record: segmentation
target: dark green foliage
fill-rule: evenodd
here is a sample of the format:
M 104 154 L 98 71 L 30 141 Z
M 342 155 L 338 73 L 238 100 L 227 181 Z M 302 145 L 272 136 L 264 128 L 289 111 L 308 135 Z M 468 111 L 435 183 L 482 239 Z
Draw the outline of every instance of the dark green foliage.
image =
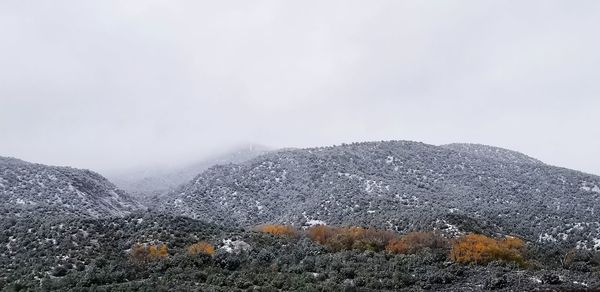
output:
M 579 269 L 561 270 L 551 273 L 546 270 L 524 270 L 515 265 L 493 263 L 487 266 L 465 266 L 449 262 L 445 254 L 427 249 L 417 254 L 397 255 L 388 252 L 352 249 L 334 252 L 306 238 L 279 237 L 250 231 L 240 231 L 203 223 L 195 220 L 154 214 L 135 214 L 127 217 L 108 220 L 84 220 L 78 219 L 47 222 L 32 220 L 20 220 L 0 222 L 4 237 L 20 244 L 6 248 L 6 242 L 0 242 L 0 253 L 12 256 L 0 258 L 0 289 L 8 291 L 245 291 L 394 291 L 405 289 L 458 290 L 486 288 L 528 290 L 548 286 L 571 287 L 574 281 L 594 287 L 600 284 L 598 273 Z M 169 257 L 137 265 L 128 260 L 127 250 L 134 242 L 158 240 L 169 244 Z M 207 240 L 217 246 L 215 255 L 198 254 L 189 256 L 185 247 L 199 240 Z M 223 247 L 222 239 L 238 240 L 249 244 L 252 248 L 229 253 Z M 574 257 L 577 263 L 589 260 L 588 265 L 592 265 L 593 254 Z M 542 284 L 532 281 L 531 277 L 541 279 Z M 557 284 L 555 275 L 564 281 Z M 37 234 L 28 233 L 29 229 L 35 229 Z

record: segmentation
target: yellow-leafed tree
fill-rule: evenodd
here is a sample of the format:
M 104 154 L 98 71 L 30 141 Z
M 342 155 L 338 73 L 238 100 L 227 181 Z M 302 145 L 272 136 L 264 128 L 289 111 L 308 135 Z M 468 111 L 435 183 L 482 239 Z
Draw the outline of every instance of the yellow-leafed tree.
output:
M 440 235 L 433 232 L 411 232 L 397 239 L 391 240 L 386 246 L 386 250 L 392 253 L 405 254 L 413 254 L 427 248 L 432 249 L 448 249 L 448 242 L 445 238 Z
M 307 231 L 308 237 L 319 243 L 327 246 L 334 251 L 355 249 L 360 250 L 369 250 L 378 251 L 384 249 L 388 242 L 397 237 L 394 233 L 390 231 L 371 228 L 355 227 L 357 226 L 347 227 L 331 227 L 320 225 L 311 227 Z
M 187 252 L 189 255 L 193 255 L 202 254 L 212 255 L 215 253 L 215 249 L 213 245 L 205 241 L 201 241 L 187 247 Z
M 268 224 L 266 225 L 262 225 L 257 227 L 256 230 L 260 232 L 267 233 L 279 236 L 287 236 L 294 237 L 298 236 L 298 232 L 294 227 L 290 225 L 272 224 Z
M 166 244 L 141 244 L 137 243 L 133 245 L 130 251 L 130 259 L 137 263 L 144 263 L 150 261 L 166 258 L 168 255 L 168 248 Z
M 478 234 L 469 234 L 458 239 L 453 243 L 450 256 L 452 260 L 461 263 L 471 263 L 484 264 L 496 260 L 512 261 L 522 265 L 525 263 L 523 256 L 524 242 L 518 238 L 512 237 L 508 237 L 504 239 L 496 239 Z

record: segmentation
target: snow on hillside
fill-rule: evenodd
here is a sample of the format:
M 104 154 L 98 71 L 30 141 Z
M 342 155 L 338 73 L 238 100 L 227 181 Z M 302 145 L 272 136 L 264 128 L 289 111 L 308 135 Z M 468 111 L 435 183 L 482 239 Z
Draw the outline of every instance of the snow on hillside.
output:
M 237 165 L 216 166 L 202 173 L 188 184 L 160 198 L 157 209 L 213 222 L 246 226 L 273 222 L 297 224 L 303 226 L 319 220 L 332 224 L 351 224 L 369 226 L 391 227 L 400 231 L 437 228 L 447 228 L 446 224 L 468 231 L 487 230 L 491 232 L 518 234 L 533 241 L 554 239 L 568 243 L 575 243 L 585 238 L 600 238 L 600 230 L 593 224 L 582 225 L 578 228 L 571 228 L 581 222 L 597 222 L 600 193 L 594 191 L 600 180 L 597 176 L 550 166 L 518 152 L 486 146 L 457 144 L 437 146 L 405 141 L 358 143 L 339 146 L 273 152 Z M 594 244 L 589 240 L 585 245 L 591 248 Z M 254 202 L 261 202 L 259 211 Z
M 31 163 L 9 158 L 0 158 L 0 196 L 2 200 L 0 204 L 1 216 L 24 216 L 30 214 L 55 215 L 69 215 L 86 216 L 95 218 L 109 216 L 123 216 L 134 210 L 140 209 L 141 205 L 135 201 L 124 192 L 118 189 L 99 174 L 87 170 L 83 170 L 66 167 L 57 167 Z

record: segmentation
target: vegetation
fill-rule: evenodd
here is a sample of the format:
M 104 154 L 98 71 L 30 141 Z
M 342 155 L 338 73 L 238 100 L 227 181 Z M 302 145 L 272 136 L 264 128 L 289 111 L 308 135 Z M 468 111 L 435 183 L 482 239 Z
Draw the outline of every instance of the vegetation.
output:
M 257 231 L 274 235 L 281 236 L 291 236 L 293 237 L 298 236 L 298 232 L 294 227 L 290 225 L 272 224 L 268 224 L 266 225 L 261 225 L 256 228 Z
M 448 240 L 439 234 L 434 232 L 411 232 L 397 239 L 393 239 L 387 244 L 385 249 L 390 252 L 400 254 L 414 254 L 419 252 L 425 249 L 447 249 L 449 245 Z
M 485 264 L 496 260 L 511 261 L 522 265 L 526 262 L 523 257 L 523 253 L 525 244 L 522 240 L 515 237 L 508 237 L 501 239 L 496 239 L 488 237 L 484 235 L 476 234 L 469 234 L 454 241 L 450 255 L 451 259 L 460 263 L 470 263 Z
M 384 249 L 388 242 L 395 238 L 396 236 L 393 232 L 371 228 L 355 227 L 332 227 L 321 225 L 311 227 L 306 231 L 309 238 L 318 243 L 327 246 L 331 251 L 352 250 L 363 250 L 380 251 Z
M 166 244 L 143 244 L 137 243 L 132 246 L 129 254 L 132 261 L 139 264 L 166 258 L 169 254 L 168 253 L 168 248 Z
M 209 255 L 213 255 L 215 252 L 215 247 L 211 244 L 205 241 L 202 241 L 195 243 L 187 247 L 187 254 L 190 255 L 204 254 Z
M 536 243 L 528 243 L 528 249 L 522 253 L 530 261 L 538 261 L 540 268 L 525 269 L 504 260 L 474 265 L 451 262 L 450 249 L 441 233 L 419 232 L 402 235 L 390 231 L 372 228 L 317 226 L 303 230 L 296 230 L 298 236 L 233 229 L 204 223 L 187 218 L 171 217 L 152 213 L 104 220 L 42 220 L 26 218 L 0 222 L 0 254 L 7 255 L 0 257 L 0 291 L 40 290 L 45 291 L 128 291 L 135 290 L 158 291 L 244 291 L 249 289 L 261 291 L 342 291 L 347 289 L 365 291 L 430 290 L 469 290 L 494 289 L 525 291 L 541 288 L 564 287 L 585 288 L 570 283 L 584 283 L 592 288 L 600 285 L 600 265 L 594 261 L 595 253 L 571 252 L 564 270 L 561 261 L 565 253 L 546 249 L 538 250 Z M 499 245 L 512 250 L 520 248 L 519 239 L 491 239 Z M 559 265 L 551 266 L 554 254 Z M 337 248 L 336 242 L 344 242 Z M 538 278 L 542 283 L 534 282 Z

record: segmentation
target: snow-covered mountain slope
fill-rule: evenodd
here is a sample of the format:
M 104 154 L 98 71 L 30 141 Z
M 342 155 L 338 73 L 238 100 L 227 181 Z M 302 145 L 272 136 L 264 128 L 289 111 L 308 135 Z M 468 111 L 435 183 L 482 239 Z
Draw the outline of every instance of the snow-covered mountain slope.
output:
M 508 163 L 512 163 L 519 164 L 517 163 L 530 164 L 545 164 L 539 160 L 518 152 L 502 148 L 478 144 L 460 143 L 454 143 L 452 144 L 442 145 L 441 147 L 453 150 L 474 156 L 478 156 L 483 158 L 487 158 Z
M 113 216 L 122 216 L 143 207 L 124 192 L 116 188 L 114 185 L 98 174 L 88 170 L 84 170 L 67 167 L 57 167 L 31 163 L 12 158 L 0 157 L 0 217 L 6 217 L 17 216 L 22 217 L 34 214 L 52 216 L 81 216 L 95 218 Z
M 517 234 L 533 241 L 565 243 L 593 248 L 600 237 L 600 204 L 600 177 L 580 172 L 546 165 L 522 154 L 486 146 L 466 145 L 437 146 L 405 141 L 357 143 L 349 145 L 298 150 L 286 150 L 267 154 L 238 165 L 216 166 L 202 173 L 188 184 L 169 194 L 159 197 L 156 207 L 161 210 L 218 223 L 247 226 L 271 222 L 306 224 L 321 222 L 329 224 L 353 224 L 394 228 L 400 231 L 415 229 L 441 228 L 451 232 L 458 230 Z
M 204 171 L 212 166 L 220 164 L 239 163 L 246 161 L 268 152 L 269 148 L 258 145 L 248 145 L 223 154 L 194 163 L 182 166 L 166 168 L 162 167 L 155 167 L 139 169 L 134 169 L 112 173 L 107 173 L 106 177 L 112 182 L 120 188 L 141 199 L 145 199 L 150 196 L 168 192 L 188 182 L 200 173 Z

